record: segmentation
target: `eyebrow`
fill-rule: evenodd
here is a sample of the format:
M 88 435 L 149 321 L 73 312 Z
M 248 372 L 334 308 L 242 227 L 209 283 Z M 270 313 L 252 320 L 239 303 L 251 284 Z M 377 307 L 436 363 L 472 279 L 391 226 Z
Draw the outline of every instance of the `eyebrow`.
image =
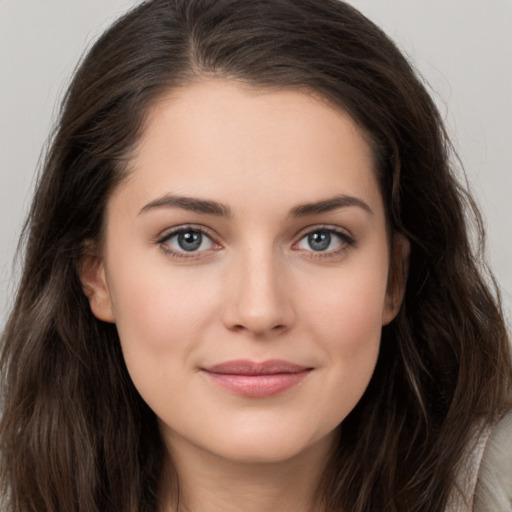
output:
M 148 203 L 140 210 L 139 214 L 155 209 L 164 207 L 167 208 L 177 207 L 189 211 L 217 216 L 228 217 L 232 216 L 231 210 L 227 206 L 215 201 L 197 198 L 168 194 Z
M 291 210 L 290 215 L 294 217 L 302 217 L 325 213 L 341 208 L 348 207 L 358 207 L 373 215 L 373 212 L 367 203 L 361 199 L 356 197 L 342 194 L 323 200 L 316 202 L 302 204 L 295 207 Z
M 175 207 L 194 212 L 223 217 L 233 217 L 232 213 L 229 207 L 216 201 L 204 199 L 171 194 L 167 194 L 146 204 L 139 212 L 139 214 L 155 209 L 162 208 L 171 208 Z M 320 201 L 302 204 L 292 208 L 289 215 L 293 217 L 303 217 L 325 213 L 341 208 L 348 207 L 358 207 L 373 215 L 373 212 L 366 202 L 359 198 L 352 196 L 342 194 Z

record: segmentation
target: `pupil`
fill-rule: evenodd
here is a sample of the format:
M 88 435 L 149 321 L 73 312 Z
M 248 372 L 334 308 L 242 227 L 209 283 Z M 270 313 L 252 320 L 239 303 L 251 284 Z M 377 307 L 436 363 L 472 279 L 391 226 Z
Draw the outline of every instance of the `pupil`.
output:
M 325 231 L 321 231 L 308 235 L 308 242 L 311 248 L 315 251 L 322 251 L 326 250 L 329 246 L 331 242 L 331 234 Z
M 178 243 L 181 249 L 185 251 L 193 251 L 199 248 L 202 242 L 202 235 L 200 232 L 189 231 L 178 234 Z

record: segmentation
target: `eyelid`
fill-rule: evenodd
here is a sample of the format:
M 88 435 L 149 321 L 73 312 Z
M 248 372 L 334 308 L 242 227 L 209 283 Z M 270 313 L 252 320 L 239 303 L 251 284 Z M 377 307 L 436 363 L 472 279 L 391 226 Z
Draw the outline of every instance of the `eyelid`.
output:
M 355 243 L 356 240 L 354 235 L 347 229 L 340 226 L 329 224 L 313 224 L 305 227 L 300 230 L 294 237 L 294 239 L 298 240 L 311 233 L 317 231 L 326 231 L 334 233 L 344 238 L 352 240 Z
M 160 242 L 164 241 L 173 235 L 181 232 L 189 230 L 198 231 L 204 234 L 213 239 L 217 238 L 216 234 L 209 228 L 205 226 L 200 224 L 190 223 L 185 223 L 183 224 L 179 224 L 175 226 L 167 228 L 161 231 L 155 238 L 155 242 Z
M 296 241 L 292 244 L 292 248 L 294 248 L 307 236 L 313 233 L 321 231 L 332 233 L 341 239 L 341 246 L 338 248 L 325 251 L 317 251 L 297 248 L 296 250 L 306 253 L 308 253 L 309 257 L 320 258 L 326 258 L 337 255 L 346 251 L 350 247 L 356 245 L 356 239 L 347 229 L 342 227 L 328 224 L 318 224 L 314 225 L 311 225 L 304 228 L 294 237 Z
M 154 243 L 160 246 L 161 250 L 173 257 L 177 259 L 190 260 L 200 258 L 205 256 L 213 251 L 217 251 L 223 247 L 218 241 L 220 237 L 212 230 L 204 225 L 189 223 L 187 224 L 181 224 L 164 230 L 154 239 Z M 354 236 L 345 228 L 339 226 L 328 224 L 313 224 L 303 228 L 292 238 L 295 240 L 292 245 L 292 249 L 308 254 L 309 257 L 320 258 L 327 258 L 345 252 L 357 242 Z M 186 251 L 176 250 L 166 243 L 168 239 L 188 230 L 199 232 L 210 239 L 214 247 L 205 250 L 188 252 Z M 339 248 L 323 251 L 317 251 L 297 248 L 297 246 L 306 236 L 319 231 L 325 231 L 333 234 L 341 239 Z
M 181 233 L 189 231 L 196 231 L 209 238 L 214 246 L 213 250 L 219 250 L 222 246 L 218 241 L 218 236 L 210 229 L 202 225 L 196 224 L 181 224 L 170 228 L 166 229 L 157 236 L 154 241 L 165 253 L 177 259 L 196 259 L 202 257 L 213 249 L 208 249 L 200 251 L 193 251 L 189 252 L 176 250 L 166 243 L 167 240 Z

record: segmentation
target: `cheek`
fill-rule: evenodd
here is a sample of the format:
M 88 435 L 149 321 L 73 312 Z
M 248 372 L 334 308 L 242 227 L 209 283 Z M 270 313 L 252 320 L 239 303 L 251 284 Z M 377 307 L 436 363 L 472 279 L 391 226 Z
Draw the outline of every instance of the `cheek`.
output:
M 382 317 L 386 299 L 387 275 L 387 267 L 381 263 L 380 265 L 361 266 L 360 271 L 353 266 L 350 272 L 342 271 L 323 282 L 319 281 L 310 291 L 308 303 L 310 307 L 304 308 L 309 319 L 310 335 L 322 349 L 326 359 L 325 363 L 330 369 L 328 378 L 330 383 L 324 388 L 333 392 L 325 396 L 326 404 L 330 400 L 332 413 L 342 415 L 332 420 L 335 422 L 349 413 L 362 396 L 373 374 L 379 351 L 382 327 Z M 335 402 L 338 407 L 332 407 Z
M 212 297 L 215 293 L 215 284 L 212 279 L 206 280 L 197 271 L 192 274 L 188 268 L 176 269 L 165 263 L 165 257 L 157 254 L 155 258 L 148 258 L 143 264 L 139 264 L 137 258 L 116 258 L 116 264 L 110 273 L 109 284 L 117 326 L 129 336 L 135 333 L 142 333 L 141 342 L 158 345 L 161 341 L 166 345 L 177 329 L 190 328 L 196 325 L 200 318 L 204 317 L 213 303 Z
M 132 274 L 133 278 L 126 280 L 116 279 L 117 287 L 113 290 L 114 308 L 116 316 L 116 323 L 126 366 L 135 387 L 152 410 L 159 416 L 168 417 L 171 410 L 184 410 L 193 415 L 194 402 L 173 391 L 181 389 L 194 366 L 194 354 L 201 345 L 202 334 L 213 313 L 212 287 L 201 287 L 196 281 L 179 272 L 168 275 L 163 268 L 151 267 Z
M 195 276 L 192 280 L 187 269 L 170 272 L 168 265 L 136 265 L 136 261 L 125 260 L 113 270 L 111 276 L 111 294 L 117 327 L 125 360 L 131 377 L 139 391 L 151 380 L 159 377 L 178 375 L 188 363 L 188 357 L 200 343 L 200 336 L 204 326 L 214 314 L 215 283 L 210 280 L 208 287 L 200 276 Z
M 308 294 L 303 290 L 300 295 L 307 298 L 307 302 L 303 302 L 303 315 L 307 315 L 316 329 L 323 333 L 322 338 L 340 346 L 356 350 L 365 346 L 367 342 L 374 343 L 376 336 L 379 340 L 382 326 L 382 317 L 386 306 L 387 272 L 387 266 L 385 262 L 375 264 L 372 260 L 360 264 L 334 270 L 332 274 L 311 280 L 312 286 L 308 286 Z

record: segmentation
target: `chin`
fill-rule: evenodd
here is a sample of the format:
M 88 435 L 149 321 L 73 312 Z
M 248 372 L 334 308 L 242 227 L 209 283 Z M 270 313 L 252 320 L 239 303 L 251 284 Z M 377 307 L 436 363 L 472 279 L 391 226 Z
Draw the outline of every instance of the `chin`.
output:
M 326 450 L 319 450 L 330 454 L 336 431 L 330 432 L 323 436 L 305 436 L 303 431 L 295 433 L 284 429 L 279 432 L 273 431 L 259 431 L 244 435 L 240 433 L 212 442 L 207 449 L 213 454 L 236 463 L 255 464 L 276 464 L 288 462 L 307 454 L 312 450 L 318 453 L 319 447 L 324 446 Z

